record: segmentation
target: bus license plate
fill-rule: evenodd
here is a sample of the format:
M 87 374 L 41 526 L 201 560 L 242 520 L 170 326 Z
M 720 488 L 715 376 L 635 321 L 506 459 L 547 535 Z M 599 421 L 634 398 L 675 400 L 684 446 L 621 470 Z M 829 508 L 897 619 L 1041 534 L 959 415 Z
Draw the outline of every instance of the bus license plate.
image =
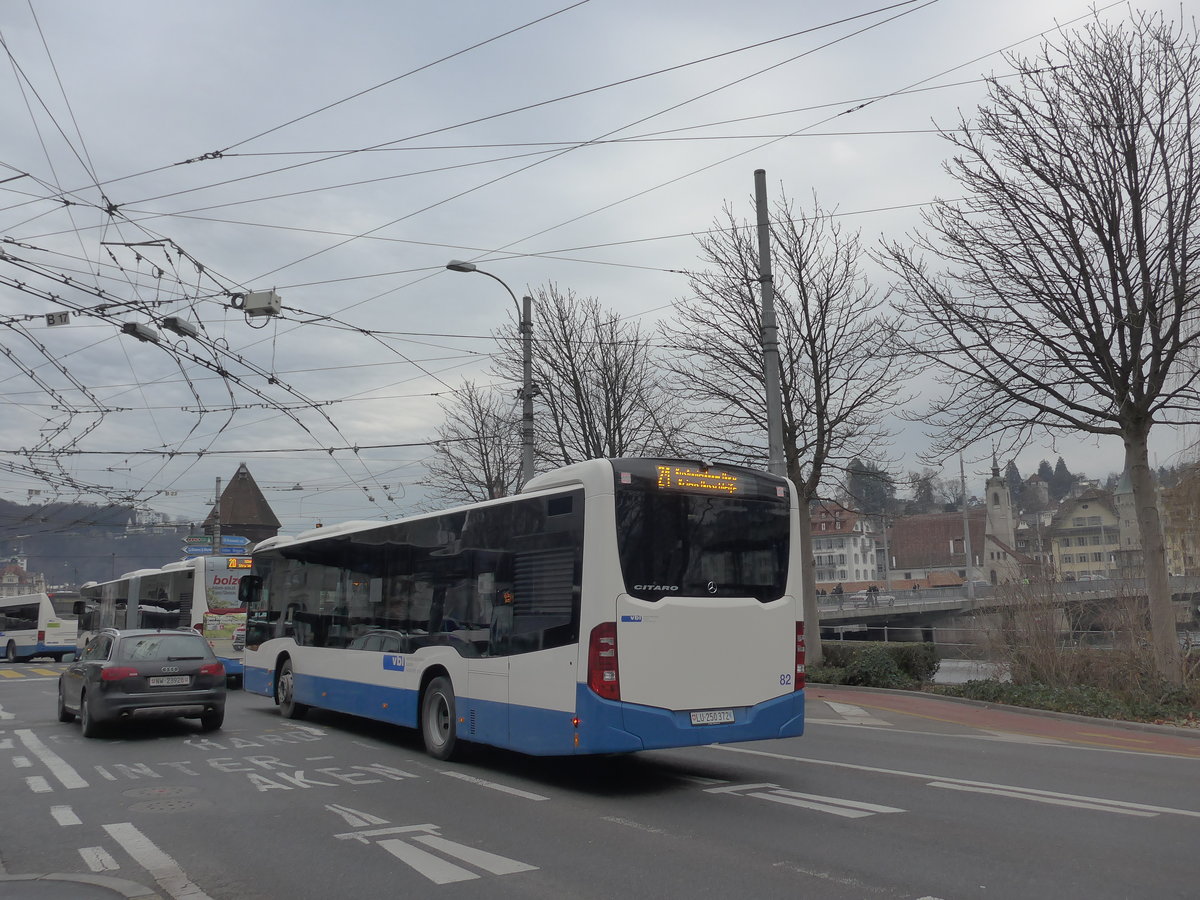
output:
M 190 676 L 183 675 L 181 676 L 152 676 L 147 679 L 150 686 L 181 686 L 190 684 Z
M 706 725 L 734 723 L 734 715 L 732 709 L 725 709 L 723 710 L 710 710 L 694 711 L 690 713 L 691 724 L 695 726 Z

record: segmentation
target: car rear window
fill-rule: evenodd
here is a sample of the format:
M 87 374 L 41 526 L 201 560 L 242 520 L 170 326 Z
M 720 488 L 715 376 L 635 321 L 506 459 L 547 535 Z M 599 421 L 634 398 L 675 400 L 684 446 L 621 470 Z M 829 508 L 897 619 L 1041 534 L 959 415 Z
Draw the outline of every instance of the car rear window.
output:
M 213 655 L 211 649 L 202 637 L 183 634 L 157 634 L 124 638 L 119 644 L 118 658 L 126 661 L 178 659 L 183 658 L 207 658 Z

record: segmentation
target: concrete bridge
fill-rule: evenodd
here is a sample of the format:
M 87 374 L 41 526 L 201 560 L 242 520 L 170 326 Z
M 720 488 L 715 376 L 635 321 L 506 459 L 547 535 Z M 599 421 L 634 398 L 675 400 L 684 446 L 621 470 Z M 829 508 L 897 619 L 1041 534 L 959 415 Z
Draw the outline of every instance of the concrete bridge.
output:
M 976 586 L 974 598 L 968 597 L 965 587 L 890 592 L 880 587 L 878 605 L 871 605 L 851 594 L 821 596 L 819 606 L 822 640 L 930 641 L 938 644 L 944 655 L 976 656 L 999 607 L 1037 601 L 1035 585 Z M 1086 608 L 1093 617 L 1122 601 L 1145 595 L 1144 579 L 1114 579 L 1096 581 L 1055 583 L 1052 587 L 1052 602 L 1061 612 L 1061 631 L 1070 633 L 1081 609 Z M 1171 584 L 1178 626 L 1185 632 L 1200 632 L 1200 577 L 1171 576 Z

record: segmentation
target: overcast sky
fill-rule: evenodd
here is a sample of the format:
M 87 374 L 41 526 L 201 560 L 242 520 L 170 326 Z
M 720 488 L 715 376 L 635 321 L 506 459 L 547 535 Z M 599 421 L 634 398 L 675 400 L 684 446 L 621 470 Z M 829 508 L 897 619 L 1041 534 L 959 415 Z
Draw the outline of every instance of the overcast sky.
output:
M 0 248 L 0 321 L 0 498 L 74 499 L 71 482 L 107 486 L 172 516 L 202 519 L 216 483 L 245 461 L 290 532 L 314 523 L 405 514 L 422 499 L 416 482 L 440 417 L 437 402 L 469 377 L 485 383 L 491 332 L 509 322 L 513 302 L 492 280 L 444 271 L 450 257 L 474 259 L 520 294 L 551 281 L 653 327 L 689 287 L 679 271 L 697 267 L 697 239 L 728 204 L 752 219 L 753 171 L 765 168 L 770 189 L 835 209 L 869 246 L 917 227 L 922 204 L 957 193 L 940 168 L 948 147 L 934 132 L 984 100 L 983 75 L 1009 73 L 1003 50 L 1033 55 L 1042 34 L 1089 15 L 1085 0 L 937 0 L 933 2 L 640 0 L 420 2 L 19 2 L 0 4 L 0 32 L 7 55 L 0 91 Z M 1026 475 L 1061 452 L 1072 469 L 1100 477 L 1121 467 L 1121 445 L 1080 439 L 1030 449 L 1017 460 Z M 154 346 L 119 332 L 119 323 L 174 315 L 198 325 L 201 338 Z M 229 304 L 229 294 L 274 288 L 284 298 L 284 317 L 249 321 Z M 924 444 L 919 428 L 901 423 L 892 453 L 912 469 Z M 1176 462 L 1187 436 L 1163 434 L 1155 448 L 1159 464 Z M 101 308 L 50 328 L 46 312 Z M 52 459 L 20 452 L 38 446 L 71 450 Z M 1101 6 L 1104 17 L 1127 17 L 1127 5 Z

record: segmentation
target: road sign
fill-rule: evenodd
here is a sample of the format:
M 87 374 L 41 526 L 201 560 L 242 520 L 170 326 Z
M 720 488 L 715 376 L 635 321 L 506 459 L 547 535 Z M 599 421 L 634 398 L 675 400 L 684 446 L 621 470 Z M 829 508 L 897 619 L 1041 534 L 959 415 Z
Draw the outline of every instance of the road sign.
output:
M 188 536 L 183 539 L 185 544 L 193 545 L 212 545 L 212 536 Z
M 222 544 L 232 546 L 247 546 L 251 541 L 247 538 L 242 536 L 226 534 L 221 534 L 221 540 Z
M 201 555 L 208 555 L 212 554 L 213 550 L 211 546 L 201 546 L 192 544 L 194 545 L 186 545 L 181 548 L 181 551 L 186 555 L 192 556 Z

